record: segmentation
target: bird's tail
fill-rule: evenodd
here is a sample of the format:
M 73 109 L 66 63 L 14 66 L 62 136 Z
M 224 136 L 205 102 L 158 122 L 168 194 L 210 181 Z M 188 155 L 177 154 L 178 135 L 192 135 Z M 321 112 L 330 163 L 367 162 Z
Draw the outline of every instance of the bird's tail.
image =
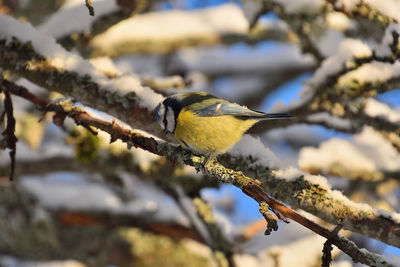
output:
M 286 113 L 267 113 L 257 112 L 260 113 L 256 115 L 244 116 L 242 117 L 245 119 L 251 119 L 264 120 L 281 119 L 292 119 L 295 117 Z
M 263 117 L 263 119 L 267 120 L 272 119 L 292 119 L 295 117 L 291 115 L 286 113 L 265 113 Z
M 245 119 L 243 120 L 251 119 L 262 120 L 281 119 L 291 119 L 295 117 L 286 113 L 265 113 L 256 111 L 252 111 L 247 114 L 241 114 L 234 117 L 236 117 L 240 119 Z

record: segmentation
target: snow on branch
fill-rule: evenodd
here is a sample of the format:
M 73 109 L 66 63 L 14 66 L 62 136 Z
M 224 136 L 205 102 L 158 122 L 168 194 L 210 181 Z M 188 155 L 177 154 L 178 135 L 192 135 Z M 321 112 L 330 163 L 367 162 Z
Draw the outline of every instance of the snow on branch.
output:
M 300 167 L 311 172 L 322 172 L 346 177 L 354 179 L 362 179 L 366 181 L 378 181 L 387 178 L 396 178 L 400 179 L 400 156 L 388 141 L 370 127 L 365 127 L 361 133 L 354 136 L 353 140 L 346 140 L 335 138 L 321 144 L 319 148 L 306 147 L 300 150 L 299 163 Z M 368 153 L 368 151 L 374 151 L 374 153 Z
M 142 86 L 137 76 L 127 74 L 110 79 L 97 70 L 91 63 L 83 59 L 78 55 L 67 51 L 57 44 L 54 39 L 39 32 L 28 23 L 22 23 L 9 16 L 0 14 L 0 66 L 28 79 L 48 90 L 53 90 L 74 98 L 84 104 L 116 116 L 120 119 L 136 127 L 154 132 L 160 131 L 152 112 L 163 97 L 147 87 Z
M 307 211 L 331 223 L 343 225 L 347 229 L 382 241 L 395 246 L 400 246 L 400 220 L 398 214 L 376 210 L 367 205 L 354 203 L 337 191 L 332 190 L 324 177 L 311 175 L 292 167 L 286 167 L 270 152 L 266 153 L 264 148 L 252 138 L 243 137 L 242 143 L 248 153 L 238 152 L 221 156 L 219 160 L 225 165 L 213 160 L 211 162 L 159 139 L 124 127 L 114 122 L 108 122 L 92 116 L 83 109 L 75 106 L 68 100 L 51 103 L 43 103 L 25 89 L 4 80 L 2 86 L 11 93 L 21 96 L 50 112 L 55 112 L 62 118 L 69 116 L 77 123 L 94 132 L 93 128 L 101 129 L 109 133 L 112 141 L 119 139 L 125 142 L 129 148 L 135 146 L 178 162 L 204 169 L 222 182 L 236 185 L 262 205 L 266 201 L 277 213 L 295 219 L 297 213 L 285 212 L 284 205 L 274 203 L 264 192 L 294 207 Z M 135 76 L 125 75 L 110 79 L 100 72 L 90 63 L 75 54 L 67 52 L 51 38 L 37 31 L 28 24 L 24 24 L 4 15 L 0 15 L 0 67 L 24 77 L 50 90 L 54 90 L 74 98 L 85 105 L 104 111 L 134 126 L 156 134 L 160 134 L 160 128 L 156 125 L 153 110 L 162 97 L 142 85 Z M 296 115 L 306 117 L 316 111 L 322 112 L 327 111 L 341 118 L 354 118 L 357 114 L 339 101 L 343 96 L 342 91 L 336 90 L 337 81 L 344 75 L 360 70 L 368 64 L 373 65 L 377 60 L 395 67 L 397 56 L 395 52 L 390 60 L 385 53 L 385 58 L 378 58 L 371 48 L 359 41 L 346 40 L 339 51 L 340 57 L 327 59 L 306 87 L 310 90 L 305 94 L 304 100 Z M 366 106 L 364 116 L 359 116 L 365 121 L 378 126 L 382 114 L 371 113 L 370 103 Z M 370 255 L 353 259 L 363 261 L 372 259 L 372 265 L 381 259 Z M 255 174 L 258 180 L 252 178 L 232 169 L 239 169 Z M 391 130 L 397 122 L 390 119 L 384 128 Z M 393 47 L 397 40 L 393 34 L 392 40 L 387 43 Z M 347 94 L 350 105 L 356 103 L 354 98 Z M 373 93 L 374 88 L 366 88 L 365 94 Z M 339 126 L 344 128 L 344 119 Z M 391 90 L 395 83 L 386 89 Z M 325 233 L 328 239 L 333 237 Z M 343 248 L 349 252 L 352 248 Z
M 246 36 L 248 29 L 248 23 L 240 8 L 236 5 L 232 4 L 227 4 L 221 6 L 209 8 L 197 11 L 182 11 L 176 10 L 143 14 L 122 21 L 96 37 L 90 43 L 94 55 L 100 55 L 117 56 L 122 54 L 159 52 L 163 53 L 172 51 L 180 47 L 191 45 L 209 45 L 218 43 L 225 38 L 231 38 L 237 36 Z
M 58 39 L 68 35 L 72 33 L 78 33 L 88 31 L 91 27 L 93 23 L 97 21 L 99 17 L 117 11 L 118 6 L 115 0 L 101 0 L 99 1 L 93 1 L 95 5 L 96 16 L 89 16 L 87 8 L 86 9 L 82 0 L 80 4 L 69 7 L 64 7 L 59 10 L 50 16 L 45 22 L 38 26 L 38 30 L 43 33 Z
M 229 169 L 214 160 L 207 161 L 204 157 L 195 155 L 188 151 L 165 142 L 122 127 L 114 122 L 108 122 L 91 116 L 79 107 L 74 107 L 68 99 L 57 102 L 53 102 L 41 108 L 72 117 L 77 124 L 98 128 L 109 133 L 111 137 L 111 142 L 119 139 L 125 142 L 129 148 L 133 146 L 138 147 L 161 156 L 165 156 L 170 160 L 193 166 L 206 172 L 216 178 L 221 182 L 230 183 L 240 188 L 258 202 L 266 201 L 274 211 L 296 221 L 329 239 L 334 244 L 353 257 L 354 260 L 370 264 L 382 263 L 386 266 L 393 266 L 380 256 L 370 254 L 363 250 L 368 256 L 357 257 L 362 252 L 345 239 L 333 236 L 325 229 L 316 224 L 312 223 L 297 213 L 267 196 L 264 191 L 296 208 L 300 208 L 310 212 L 334 224 L 341 224 L 346 228 L 377 239 L 392 245 L 400 246 L 398 234 L 400 226 L 399 215 L 376 210 L 365 204 L 357 204 L 349 200 L 339 192 L 331 190 L 324 178 L 308 175 L 293 168 L 269 171 L 267 166 L 254 165 L 249 167 L 257 171 L 259 180 L 246 176 L 242 172 Z M 22 87 L 3 80 L 2 84 L 6 91 L 21 96 L 30 101 L 37 98 Z M 354 249 L 359 250 L 354 254 Z M 41 103 L 37 100 L 33 103 Z M 232 161 L 230 165 L 236 165 Z
M 336 11 L 341 12 L 345 14 L 350 17 L 357 17 L 366 18 L 369 20 L 377 22 L 382 25 L 385 26 L 394 21 L 399 21 L 400 17 L 399 16 L 400 8 L 396 0 L 386 0 L 388 1 L 371 0 L 327 0 L 327 2 L 331 3 Z
M 375 118 L 376 117 L 382 118 L 392 123 L 396 124 L 400 126 L 400 109 L 394 109 L 387 105 L 376 100 L 372 98 L 370 98 L 365 101 L 364 112 L 368 115 Z
M 367 44 L 355 39 L 346 39 L 340 43 L 338 52 L 324 60 L 313 76 L 303 86 L 300 96 L 300 100 L 294 102 L 284 110 L 297 116 L 297 120 L 286 123 L 304 122 L 309 123 L 315 123 L 344 132 L 356 132 L 361 130 L 361 125 L 365 124 L 373 127 L 384 135 L 389 137 L 394 146 L 398 148 L 398 140 L 392 137 L 392 134 L 398 135 L 400 131 L 398 125 L 393 119 L 387 120 L 381 116 L 371 115 L 371 105 L 366 103 L 360 96 L 371 96 L 397 88 L 400 84 L 399 51 L 398 45 L 399 41 L 398 25 L 390 24 L 387 29 L 381 44 L 371 49 Z M 282 109 L 276 105 L 273 110 Z
M 315 63 L 311 56 L 303 55 L 297 46 L 289 44 L 283 44 L 279 47 L 270 52 L 260 49 L 250 49 L 244 53 L 234 53 L 225 47 L 221 46 L 216 46 L 209 48 L 206 47 L 193 49 L 189 48 L 180 50 L 173 56 L 171 65 L 175 68 L 187 71 L 199 71 L 210 76 L 226 75 L 243 74 L 252 75 L 256 74 L 261 75 L 274 75 L 274 73 L 285 71 L 288 72 L 299 70 L 305 71 L 314 67 Z

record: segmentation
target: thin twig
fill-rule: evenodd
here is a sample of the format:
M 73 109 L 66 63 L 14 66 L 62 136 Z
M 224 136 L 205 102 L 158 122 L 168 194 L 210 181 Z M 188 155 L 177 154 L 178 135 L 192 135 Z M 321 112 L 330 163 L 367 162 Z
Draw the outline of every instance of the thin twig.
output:
M 331 253 L 333 249 L 332 244 L 332 239 L 337 236 L 339 232 L 342 228 L 342 225 L 337 225 L 331 233 L 332 233 L 331 238 L 328 238 L 326 242 L 324 244 L 323 248 L 322 263 L 322 267 L 329 267 L 332 261 L 332 253 Z
M 94 8 L 92 2 L 92 0 L 85 0 L 86 5 L 87 9 L 88 7 L 89 13 L 91 16 L 95 16 L 95 13 Z
M 1 115 L 0 123 L 3 123 L 5 117 L 7 121 L 5 129 L 1 134 L 6 137 L 2 141 L 1 147 L 3 149 L 7 148 L 10 149 L 9 154 L 10 159 L 11 163 L 11 168 L 9 176 L 9 180 L 12 181 L 14 176 L 15 170 L 16 145 L 18 140 L 15 134 L 15 127 L 16 123 L 13 112 L 13 106 L 10 94 L 8 91 L 4 91 L 5 98 L 4 99 L 4 110 Z
M 285 206 L 279 202 L 270 197 L 263 191 L 261 187 L 251 182 L 241 189 L 248 195 L 259 203 L 266 202 L 270 205 L 271 208 L 278 211 L 286 217 L 291 219 L 295 221 L 316 233 L 328 239 L 330 243 L 336 246 L 352 258 L 353 261 L 358 262 L 372 266 L 376 266 L 377 264 L 376 260 L 379 259 L 384 266 L 395 266 L 389 263 L 380 255 L 368 252 L 366 256 L 365 251 L 360 250 L 354 243 L 350 241 L 345 238 L 338 236 L 337 233 L 341 228 L 338 227 L 332 232 L 327 229 L 308 219 L 291 209 Z

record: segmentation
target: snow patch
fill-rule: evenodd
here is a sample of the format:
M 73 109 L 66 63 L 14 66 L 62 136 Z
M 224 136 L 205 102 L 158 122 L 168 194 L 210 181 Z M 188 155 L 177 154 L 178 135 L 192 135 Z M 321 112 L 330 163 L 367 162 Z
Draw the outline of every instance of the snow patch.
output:
M 249 24 L 240 7 L 233 4 L 226 4 L 215 7 L 194 11 L 187 11 L 175 10 L 160 12 L 155 12 L 137 15 L 114 25 L 105 32 L 97 36 L 92 40 L 91 45 L 101 50 L 109 50 L 117 46 L 122 43 L 137 42 L 141 40 L 148 42 L 158 42 L 176 40 L 187 38 L 205 36 L 216 36 L 227 33 L 232 34 L 246 34 L 248 30 Z
M 323 0 L 299 0 L 295 1 L 289 0 L 276 0 L 276 2 L 283 6 L 286 13 L 290 14 L 299 13 L 318 13 L 323 6 L 325 4 Z
M 256 164 L 259 164 L 264 166 L 268 166 L 272 168 L 277 168 L 283 165 L 282 161 L 280 161 L 270 149 L 264 146 L 260 139 L 246 134 L 242 138 L 233 148 L 229 150 L 230 154 L 237 156 L 251 156 L 257 160 Z
M 345 119 L 338 117 L 333 116 L 327 112 L 320 112 L 322 113 L 317 113 L 307 116 L 307 121 L 317 123 L 324 122 L 328 124 L 329 126 L 340 129 L 351 129 L 352 125 L 352 124 L 351 120 Z
M 88 14 L 88 10 L 85 5 L 85 1 L 79 1 L 79 3 L 69 3 L 68 5 L 64 5 L 59 11 L 53 14 L 42 24 L 38 26 L 38 30 L 43 33 L 47 35 L 51 36 L 55 38 L 59 38 L 67 35 L 74 32 L 79 33 L 90 30 L 92 23 L 102 16 L 117 10 L 118 6 L 115 0 L 92 0 L 95 11 L 95 16 L 91 16 Z
M 291 166 L 284 169 L 281 169 L 272 171 L 272 173 L 276 176 L 281 179 L 284 179 L 290 181 L 297 179 L 302 175 L 304 179 L 312 184 L 316 184 L 325 189 L 328 190 L 331 188 L 326 178 L 322 176 L 318 175 L 311 175 L 302 171 L 297 168 Z
M 102 90 L 109 90 L 113 92 L 117 92 L 123 94 L 133 92 L 141 99 L 138 102 L 140 106 L 153 110 L 163 97 L 156 93 L 149 88 L 141 85 L 139 80 L 136 76 L 127 74 L 113 79 L 109 79 L 92 65 L 91 63 L 85 60 L 79 55 L 66 51 L 63 47 L 56 43 L 55 39 L 48 36 L 38 31 L 29 23 L 22 23 L 11 17 L 6 15 L 0 14 L 0 39 L 4 39 L 8 42 L 11 42 L 13 37 L 15 37 L 22 42 L 31 42 L 33 47 L 37 53 L 49 60 L 51 64 L 58 68 L 76 72 L 82 75 L 89 75 L 94 81 L 103 86 Z
M 362 65 L 362 66 L 355 70 L 347 73 L 339 78 L 338 83 L 338 87 L 345 87 L 350 84 L 354 83 L 355 80 L 360 84 L 364 84 L 369 82 L 373 83 L 374 82 L 384 82 L 388 80 L 393 77 L 398 77 L 400 74 L 400 62 L 396 61 L 394 64 L 389 64 L 381 62 L 374 61 L 370 63 Z
M 369 127 L 364 127 L 363 131 L 359 134 L 355 135 L 352 140 L 346 140 L 335 138 L 329 140 L 321 144 L 318 148 L 309 147 L 301 148 L 299 156 L 299 165 L 305 169 L 311 169 L 315 168 L 324 170 L 328 167 L 338 164 L 343 167 L 349 170 L 374 171 L 396 171 L 400 170 L 400 156 L 390 143 L 386 139 Z
M 387 105 L 372 98 L 370 98 L 366 101 L 364 109 L 365 113 L 373 117 L 381 117 L 393 123 L 399 124 L 400 127 L 400 109 L 398 110 L 394 109 Z

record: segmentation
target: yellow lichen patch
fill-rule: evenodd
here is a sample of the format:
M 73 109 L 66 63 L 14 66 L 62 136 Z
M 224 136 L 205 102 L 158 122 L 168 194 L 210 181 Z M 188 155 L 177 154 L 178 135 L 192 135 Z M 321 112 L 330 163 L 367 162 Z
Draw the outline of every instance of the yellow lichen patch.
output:
M 193 266 L 195 267 L 208 266 L 212 265 L 211 259 L 204 257 L 201 253 L 197 253 L 191 249 L 186 247 L 184 242 L 171 239 L 172 238 L 162 235 L 157 235 L 152 233 L 144 232 L 136 228 L 125 228 L 120 231 L 121 236 L 128 242 L 131 244 L 131 251 L 136 260 L 136 266 L 140 267 L 161 266 Z

